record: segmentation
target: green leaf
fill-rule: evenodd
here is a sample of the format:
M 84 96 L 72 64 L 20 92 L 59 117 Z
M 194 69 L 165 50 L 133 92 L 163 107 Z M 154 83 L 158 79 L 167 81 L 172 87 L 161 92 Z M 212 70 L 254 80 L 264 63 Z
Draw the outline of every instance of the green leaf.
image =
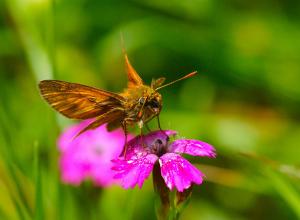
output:
M 44 218 L 43 199 L 42 182 L 40 166 L 39 162 L 39 158 L 38 143 L 35 143 L 34 150 L 34 162 L 35 180 L 35 208 L 34 219 L 37 220 L 43 220 Z
M 295 189 L 290 182 L 288 182 L 286 178 L 285 178 L 277 172 L 268 167 L 266 169 L 265 167 L 265 172 L 266 176 L 271 180 L 269 182 L 290 207 L 294 212 L 299 220 L 300 218 L 300 196 L 299 192 L 295 190 Z

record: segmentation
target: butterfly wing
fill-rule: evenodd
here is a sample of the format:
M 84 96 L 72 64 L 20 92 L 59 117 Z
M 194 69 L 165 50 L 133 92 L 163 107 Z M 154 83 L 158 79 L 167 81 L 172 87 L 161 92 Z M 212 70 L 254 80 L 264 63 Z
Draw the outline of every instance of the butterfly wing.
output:
M 122 108 L 123 97 L 117 94 L 106 91 L 83 85 L 75 83 L 70 83 L 62 81 L 56 80 L 44 80 L 39 83 L 39 86 L 41 94 L 48 103 L 56 110 L 62 114 L 69 118 L 76 119 L 84 119 L 93 118 L 103 114 L 110 111 L 115 108 Z
M 120 120 L 124 118 L 124 112 L 119 110 L 120 109 L 114 109 L 112 110 L 107 112 L 98 117 L 91 123 L 86 127 L 79 132 L 76 136 L 76 137 L 88 130 L 94 129 L 106 123 L 108 123 L 118 120 L 116 119 L 120 119 Z M 118 126 L 119 126 L 122 124 L 120 123 Z
M 128 58 L 127 54 L 125 52 L 125 63 L 127 71 L 128 79 L 128 88 L 130 88 L 143 85 L 144 84 L 143 81 L 135 70 L 131 65 Z
M 151 88 L 155 89 L 162 85 L 165 81 L 167 79 L 165 77 L 161 77 L 157 79 L 152 79 L 151 86 Z

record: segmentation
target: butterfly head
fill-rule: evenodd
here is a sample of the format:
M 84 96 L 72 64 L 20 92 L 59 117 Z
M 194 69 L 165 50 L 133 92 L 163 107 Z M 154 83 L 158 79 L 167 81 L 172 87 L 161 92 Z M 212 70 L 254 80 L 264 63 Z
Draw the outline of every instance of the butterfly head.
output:
M 139 98 L 139 102 L 140 106 L 143 106 L 143 108 L 146 114 L 145 113 L 146 118 L 155 116 L 159 114 L 161 110 L 162 106 L 162 98 L 161 94 L 156 91 L 151 89 L 152 91 Z
M 161 94 L 155 91 L 150 97 L 147 103 L 146 104 L 149 109 L 157 115 L 160 113 L 162 106 L 162 98 Z

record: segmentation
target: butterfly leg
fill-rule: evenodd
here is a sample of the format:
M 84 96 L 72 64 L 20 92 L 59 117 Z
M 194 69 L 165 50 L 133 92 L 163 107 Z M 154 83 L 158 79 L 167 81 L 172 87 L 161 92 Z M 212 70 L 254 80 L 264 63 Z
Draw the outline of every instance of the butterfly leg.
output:
M 167 141 L 169 141 L 169 136 L 164 132 L 166 131 L 162 130 L 160 123 L 159 115 L 155 116 L 157 117 L 157 120 L 158 126 L 161 132 L 167 137 Z
M 148 125 L 148 123 L 145 123 L 145 126 L 148 132 L 151 132 L 151 130 Z
M 146 147 L 146 145 L 143 138 L 143 129 L 144 123 L 141 119 L 138 123 L 138 126 L 140 130 L 140 135 L 141 145 L 144 147 Z
M 160 122 L 159 115 L 155 116 L 157 117 L 157 121 L 159 129 L 161 130 L 159 131 L 163 131 L 161 127 Z
M 124 156 L 124 158 L 126 158 L 127 148 L 127 137 L 128 135 L 127 130 L 127 126 L 126 121 L 122 121 L 121 126 L 122 124 L 122 128 L 124 132 L 125 138 L 123 149 L 120 155 L 118 156 Z

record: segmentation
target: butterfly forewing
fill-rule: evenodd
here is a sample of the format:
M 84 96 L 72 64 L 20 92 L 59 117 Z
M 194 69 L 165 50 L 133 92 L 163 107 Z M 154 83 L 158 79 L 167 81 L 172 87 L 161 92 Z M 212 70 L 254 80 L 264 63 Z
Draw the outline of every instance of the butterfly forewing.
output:
M 45 80 L 40 82 L 39 87 L 42 95 L 49 104 L 56 110 L 64 115 L 69 118 L 78 119 L 84 119 L 93 118 L 103 114 L 115 108 L 120 108 L 124 99 L 123 97 L 117 94 L 87 86 L 75 83 L 70 83 L 62 81 L 54 80 Z
M 130 63 L 128 58 L 126 53 L 125 56 L 125 62 L 127 71 L 128 79 L 128 88 L 130 88 L 143 85 L 144 84 L 143 81 L 139 75 L 135 70 Z

